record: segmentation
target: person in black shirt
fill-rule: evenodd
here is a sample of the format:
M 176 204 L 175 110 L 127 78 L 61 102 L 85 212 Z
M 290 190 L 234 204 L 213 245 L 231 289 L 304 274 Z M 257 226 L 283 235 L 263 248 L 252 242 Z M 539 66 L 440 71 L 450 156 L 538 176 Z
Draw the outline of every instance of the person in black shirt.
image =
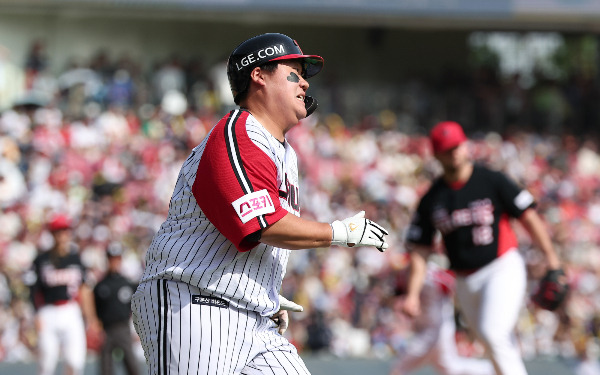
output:
M 50 219 L 46 228 L 52 235 L 54 242 L 52 248 L 39 254 L 33 262 L 31 270 L 25 274 L 25 283 L 30 286 L 30 296 L 36 313 L 35 322 L 38 335 L 38 374 L 43 375 L 54 374 L 61 352 L 65 362 L 65 372 L 74 375 L 83 374 L 86 355 L 86 323 L 89 329 L 99 330 L 93 309 L 91 288 L 86 285 L 87 271 L 82 263 L 76 247 L 72 241 L 72 219 L 65 214 L 55 214 Z
M 402 310 L 410 316 L 418 316 L 421 312 L 419 297 L 426 271 L 426 259 L 434 247 L 434 236 L 440 232 L 451 269 L 456 273 L 456 297 L 467 324 L 482 342 L 493 364 L 498 375 L 523 375 L 527 373 L 516 342 L 514 331 L 520 311 L 525 300 L 526 286 L 526 271 L 523 258 L 518 249 L 517 239 L 511 227 L 510 218 L 518 218 L 546 257 L 548 269 L 559 269 L 561 264 L 542 220 L 536 211 L 534 197 L 526 190 L 519 187 L 504 174 L 473 163 L 470 159 L 467 139 L 461 126 L 455 122 L 446 121 L 438 124 L 430 131 L 430 138 L 436 158 L 443 166 L 443 175 L 434 181 L 426 194 L 422 197 L 407 233 L 406 244 L 411 256 L 411 271 L 409 276 L 408 291 Z
M 133 349 L 132 334 L 130 327 L 131 306 L 131 297 L 137 286 L 120 273 L 122 262 L 122 247 L 119 243 L 113 242 L 107 247 L 108 269 L 106 274 L 93 289 L 96 312 L 104 330 L 105 335 L 100 354 L 100 374 L 105 375 L 114 375 L 113 354 L 114 349 L 122 351 L 124 365 L 129 375 L 135 375 L 139 373 L 137 362 Z

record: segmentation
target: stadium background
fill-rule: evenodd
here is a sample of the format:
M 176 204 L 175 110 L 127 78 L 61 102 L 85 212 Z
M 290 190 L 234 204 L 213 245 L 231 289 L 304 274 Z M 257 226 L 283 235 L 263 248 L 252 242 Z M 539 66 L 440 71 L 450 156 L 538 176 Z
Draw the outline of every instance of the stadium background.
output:
M 526 0 L 512 1 L 362 1 L 312 0 L 289 2 L 261 0 L 117 1 L 0 1 L 0 175 L 0 302 L 0 371 L 32 373 L 35 336 L 22 275 L 38 248 L 48 248 L 48 236 L 42 225 L 49 212 L 66 207 L 78 220 L 77 240 L 85 260 L 97 278 L 104 270 L 103 246 L 112 239 L 126 244 L 126 272 L 133 278 L 140 274 L 142 256 L 152 235 L 164 217 L 176 173 L 187 153 L 232 104 L 223 68 L 228 52 L 239 42 L 261 32 L 283 32 L 297 39 L 305 51 L 325 57 L 325 70 L 311 81 L 311 91 L 320 103 L 319 112 L 289 135 L 301 158 L 303 214 L 326 222 L 365 207 L 372 217 L 393 229 L 390 250 L 383 255 L 364 249 L 317 249 L 298 254 L 291 260 L 283 293 L 305 306 L 307 312 L 293 315 L 289 337 L 298 345 L 314 373 L 385 372 L 394 350 L 410 339 L 410 323 L 396 312 L 397 271 L 404 267 L 402 237 L 409 215 L 430 177 L 439 171 L 423 137 L 435 121 L 451 118 L 460 121 L 476 141 L 476 157 L 506 171 L 534 192 L 573 280 L 574 291 L 565 311 L 553 316 L 527 305 L 519 325 L 519 337 L 532 374 L 568 374 L 587 355 L 595 362 L 598 350 L 598 257 L 600 213 L 600 159 L 597 146 L 599 106 L 597 27 L 600 9 L 595 1 Z M 540 262 L 523 231 L 519 232 L 534 281 Z M 471 344 L 463 330 L 458 337 L 464 355 L 480 355 L 480 347 Z

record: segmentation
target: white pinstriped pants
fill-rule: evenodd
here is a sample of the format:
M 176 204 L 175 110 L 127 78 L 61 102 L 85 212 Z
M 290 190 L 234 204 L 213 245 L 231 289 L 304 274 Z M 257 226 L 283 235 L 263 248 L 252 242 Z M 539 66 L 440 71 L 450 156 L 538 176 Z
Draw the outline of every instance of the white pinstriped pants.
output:
M 294 346 L 285 338 L 278 333 L 275 323 L 255 312 L 231 307 L 192 303 L 192 296 L 203 295 L 199 289 L 182 282 L 162 280 L 154 280 L 140 284 L 132 300 L 133 323 L 143 345 L 149 375 L 199 374 L 216 375 L 229 374 L 258 375 L 262 374 L 281 375 L 306 375 L 310 374 Z

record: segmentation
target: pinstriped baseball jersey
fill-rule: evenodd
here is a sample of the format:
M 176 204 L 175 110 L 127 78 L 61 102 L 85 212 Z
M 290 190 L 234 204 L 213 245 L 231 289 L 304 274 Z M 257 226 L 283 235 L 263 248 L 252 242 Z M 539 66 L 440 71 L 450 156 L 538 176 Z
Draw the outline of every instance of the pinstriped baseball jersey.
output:
M 153 240 L 146 255 L 146 268 L 140 282 L 156 279 L 168 279 L 184 282 L 197 287 L 207 295 L 221 298 L 240 308 L 256 311 L 263 316 L 270 316 L 279 309 L 278 295 L 289 255 L 289 250 L 277 248 L 258 242 L 257 232 L 280 219 L 289 212 L 299 216 L 297 155 L 287 142 L 281 143 L 266 130 L 248 111 L 236 109 L 221 119 L 201 144 L 194 148 L 182 167 L 170 203 L 168 216 Z

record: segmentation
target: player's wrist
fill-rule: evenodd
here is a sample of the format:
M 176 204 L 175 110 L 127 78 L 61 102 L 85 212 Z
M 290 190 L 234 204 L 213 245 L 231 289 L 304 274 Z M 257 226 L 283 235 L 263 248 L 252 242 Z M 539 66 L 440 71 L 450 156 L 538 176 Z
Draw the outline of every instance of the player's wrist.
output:
M 358 246 L 374 246 L 379 250 L 383 252 L 389 246 L 385 241 L 385 237 L 389 232 L 378 224 L 368 219 L 364 219 L 365 211 L 361 211 L 354 216 L 341 220 L 337 220 L 330 224 L 332 228 L 332 245 L 338 245 L 351 247 Z
M 347 246 L 348 235 L 347 233 L 346 226 L 341 221 L 337 220 L 330 224 L 332 231 L 332 236 L 331 245 Z
M 552 255 L 548 257 L 548 265 L 547 269 L 550 270 L 558 270 L 562 268 L 561 262 L 560 261 L 558 257 L 554 254 L 552 254 Z

